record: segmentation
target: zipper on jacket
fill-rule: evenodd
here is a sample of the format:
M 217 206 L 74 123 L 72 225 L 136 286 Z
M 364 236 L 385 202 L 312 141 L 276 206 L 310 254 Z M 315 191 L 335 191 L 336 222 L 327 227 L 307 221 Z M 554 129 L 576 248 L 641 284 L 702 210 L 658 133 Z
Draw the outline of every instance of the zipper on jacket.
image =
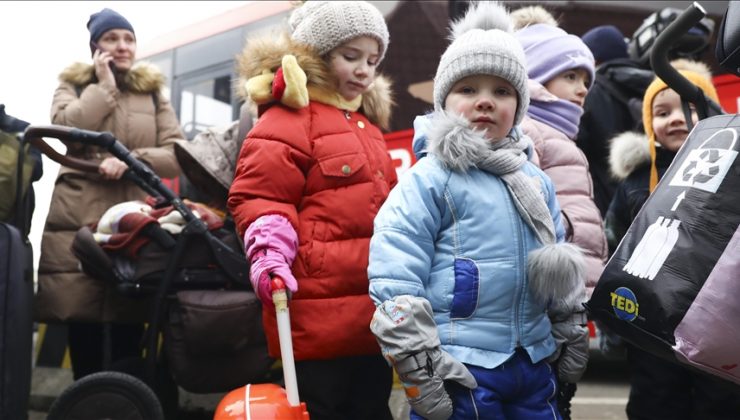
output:
M 351 115 L 349 111 L 345 110 L 344 109 L 344 114 L 347 120 L 350 120 L 351 119 Z
M 516 347 L 520 347 L 521 344 L 520 339 L 521 336 L 520 331 L 520 318 L 519 314 L 521 305 L 519 292 L 522 292 L 524 287 L 526 286 L 525 281 L 527 274 L 526 266 L 523 259 L 525 249 L 524 244 L 524 239 L 522 221 L 519 217 L 517 225 L 520 252 L 519 253 L 519 266 L 524 268 L 520 271 L 521 284 L 517 288 L 515 293 L 517 293 L 514 300 L 515 304 L 514 313 L 515 335 L 516 341 Z

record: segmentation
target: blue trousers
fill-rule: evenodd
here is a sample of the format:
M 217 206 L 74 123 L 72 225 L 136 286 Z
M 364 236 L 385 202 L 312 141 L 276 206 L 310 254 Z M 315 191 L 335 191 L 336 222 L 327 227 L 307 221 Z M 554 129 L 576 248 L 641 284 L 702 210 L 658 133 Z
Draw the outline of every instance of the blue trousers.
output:
M 529 420 L 560 420 L 556 402 L 556 377 L 550 365 L 543 360 L 533 365 L 526 351 L 518 349 L 512 357 L 501 365 L 492 370 L 470 365 L 466 365 L 477 381 L 478 387 L 472 390 L 451 381 L 445 386 L 453 402 L 454 411 L 451 419 L 469 420 L 474 419 Z M 423 419 L 412 411 L 410 416 L 412 420 Z

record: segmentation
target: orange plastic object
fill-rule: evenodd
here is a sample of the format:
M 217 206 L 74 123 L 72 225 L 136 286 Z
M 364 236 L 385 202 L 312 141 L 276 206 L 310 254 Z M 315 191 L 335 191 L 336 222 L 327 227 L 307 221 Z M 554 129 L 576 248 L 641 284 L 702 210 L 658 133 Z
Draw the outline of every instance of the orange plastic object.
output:
M 301 402 L 299 406 L 290 406 L 287 399 L 287 392 L 281 387 L 274 384 L 260 384 L 254 385 L 250 384 L 231 391 L 223 397 L 215 411 L 214 420 L 308 420 L 309 416 L 305 403 Z

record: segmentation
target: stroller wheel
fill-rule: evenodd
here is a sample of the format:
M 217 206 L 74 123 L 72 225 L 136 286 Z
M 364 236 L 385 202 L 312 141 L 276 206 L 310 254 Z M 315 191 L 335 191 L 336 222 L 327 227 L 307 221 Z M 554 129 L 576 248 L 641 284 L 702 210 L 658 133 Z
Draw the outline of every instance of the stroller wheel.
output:
M 179 393 L 178 387 L 170 373 L 165 358 L 163 358 L 156 364 L 156 376 L 154 385 L 150 387 L 157 397 L 163 410 L 164 415 L 166 419 L 176 419 L 178 411 Z M 121 372 L 135 377 L 146 383 L 145 375 L 146 363 L 144 359 L 137 357 L 130 357 L 114 362 L 109 369 L 111 371 Z
M 83 377 L 62 392 L 50 409 L 48 419 L 57 420 L 108 419 L 115 420 L 160 420 L 164 419 L 162 408 L 154 392 L 142 381 L 130 375 L 121 372 L 103 371 Z

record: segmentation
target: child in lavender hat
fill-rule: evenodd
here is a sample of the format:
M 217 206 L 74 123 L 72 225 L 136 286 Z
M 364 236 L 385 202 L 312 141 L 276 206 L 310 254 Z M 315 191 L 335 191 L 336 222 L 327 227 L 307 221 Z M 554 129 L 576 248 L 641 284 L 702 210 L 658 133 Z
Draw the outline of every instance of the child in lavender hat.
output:
M 540 6 L 526 8 L 528 20 L 519 20 L 515 36 L 523 46 L 527 63 L 529 81 L 530 105 L 521 126 L 524 133 L 533 140 L 535 152 L 531 159 L 553 180 L 566 231 L 566 241 L 575 244 L 583 250 L 586 267 L 584 300 L 590 294 L 604 267 L 608 251 L 601 215 L 593 199 L 593 188 L 587 159 L 575 141 L 586 95 L 594 80 L 594 59 L 590 50 L 579 37 L 569 34 L 554 24 L 555 20 Z M 575 392 L 575 382 L 579 380 L 585 370 L 588 358 L 588 331 L 582 305 L 578 302 L 574 307 L 552 307 L 548 310 L 553 326 L 553 334 L 559 349 L 550 359 L 558 373 L 559 391 L 558 406 L 564 419 L 569 417 L 569 396 Z

